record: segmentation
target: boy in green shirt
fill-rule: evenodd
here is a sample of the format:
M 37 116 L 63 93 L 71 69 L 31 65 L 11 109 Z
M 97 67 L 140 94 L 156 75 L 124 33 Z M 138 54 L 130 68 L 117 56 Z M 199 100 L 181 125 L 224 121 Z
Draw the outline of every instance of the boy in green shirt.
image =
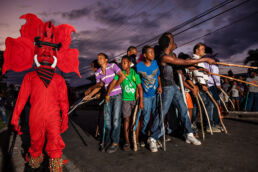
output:
M 131 62 L 130 57 L 126 55 L 122 57 L 122 62 L 121 60 L 123 72 L 124 73 L 126 77 L 120 85 L 121 85 L 122 91 L 122 110 L 124 121 L 125 145 L 124 143 L 123 149 L 126 151 L 130 150 L 129 133 L 129 129 L 130 117 L 136 104 L 136 100 L 140 97 L 140 102 L 139 106 L 142 110 L 144 106 L 143 103 L 143 92 L 141 84 L 141 80 L 140 77 L 133 68 L 130 68 Z M 139 122 L 138 124 L 136 134 L 136 139 L 138 145 L 139 127 Z M 114 79 L 114 80 L 118 80 L 119 76 L 117 74 Z

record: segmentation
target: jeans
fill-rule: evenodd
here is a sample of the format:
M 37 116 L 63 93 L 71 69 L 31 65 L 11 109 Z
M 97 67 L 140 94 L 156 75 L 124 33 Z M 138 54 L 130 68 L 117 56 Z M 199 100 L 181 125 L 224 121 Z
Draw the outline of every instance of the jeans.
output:
M 200 92 L 199 92 L 202 99 L 206 108 L 208 115 L 208 116 L 210 120 L 211 126 L 215 125 L 214 124 L 213 117 L 213 108 L 214 104 L 213 103 L 209 97 L 204 91 L 200 90 Z M 207 120 L 206 115 L 202 115 L 206 117 L 203 118 L 205 123 L 206 123 L 206 126 L 208 126 L 208 124 Z M 202 110 L 203 114 L 205 113 L 203 107 Z M 201 107 L 202 105 L 200 101 Z
M 150 118 L 150 114 L 152 113 L 153 117 L 153 125 L 155 120 L 154 118 L 159 115 L 157 115 L 156 106 L 156 95 L 155 95 L 151 97 L 143 97 L 144 104 L 143 115 L 143 125 L 141 131 L 141 133 L 145 136 L 147 135 L 146 131 L 145 131 L 149 122 Z
M 220 122 L 218 110 L 215 104 L 212 102 L 213 115 L 212 115 L 213 117 L 212 122 L 213 120 L 213 125 L 220 125 Z M 208 89 L 211 94 L 217 103 L 219 100 L 219 98 L 217 88 L 214 86 L 210 87 Z
M 258 110 L 258 93 L 254 92 L 249 92 L 248 98 L 247 102 L 248 101 L 247 105 L 247 109 L 245 110 L 249 111 L 253 111 L 257 112 Z
M 111 140 L 114 143 L 119 143 L 120 137 L 121 116 L 122 99 L 122 95 L 120 94 L 112 96 L 111 96 L 107 107 L 105 104 L 104 113 L 104 118 L 106 125 L 105 131 L 106 129 L 105 138 L 105 143 L 107 144 L 111 143 Z
M 164 118 L 165 118 L 168 111 L 172 102 L 176 107 L 180 114 L 180 117 L 185 129 L 185 133 L 193 133 L 193 131 L 191 127 L 191 123 L 187 113 L 188 110 L 183 98 L 182 94 L 179 89 L 176 85 L 171 85 L 173 86 L 167 86 L 163 87 L 162 96 L 162 105 L 163 105 L 162 109 Z M 152 129 L 151 128 L 152 133 L 151 137 L 152 137 L 156 140 L 157 140 L 162 136 L 164 131 L 162 129 L 162 122 L 161 117 L 160 119 L 157 113 L 155 117 L 154 117 Z
M 190 119 L 188 115 L 188 109 L 183 97 L 182 93 L 181 92 L 177 86 L 173 86 L 175 87 L 174 93 L 174 97 L 172 102 L 175 106 L 177 109 L 180 115 L 180 119 L 183 125 L 185 130 L 184 132 L 185 134 L 192 133 L 193 133 L 193 129 L 191 128 L 191 124 Z

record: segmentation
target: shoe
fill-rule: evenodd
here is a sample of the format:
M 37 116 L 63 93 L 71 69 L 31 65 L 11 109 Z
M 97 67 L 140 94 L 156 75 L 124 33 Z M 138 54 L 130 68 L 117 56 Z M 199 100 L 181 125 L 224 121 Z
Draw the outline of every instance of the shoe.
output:
M 157 142 L 157 147 L 158 149 L 162 149 L 162 141 L 159 139 Z
M 107 150 L 106 152 L 109 153 L 113 153 L 117 151 L 119 147 L 117 143 L 117 145 L 112 144 Z
M 125 151 L 129 151 L 130 149 L 130 144 L 126 143 L 125 145 L 124 143 L 123 150 Z
M 143 141 L 141 141 L 140 144 L 141 147 L 145 147 L 145 142 Z
M 170 135 L 166 134 L 165 137 L 165 141 L 167 142 L 171 142 L 172 141 L 172 137 Z M 161 144 L 163 141 L 163 136 L 161 136 L 160 138 Z
M 216 127 L 222 132 L 224 132 L 224 128 L 222 126 L 218 125 L 216 126 L 214 127 Z
M 149 137 L 147 141 L 148 145 L 149 143 L 149 147 L 151 151 L 152 152 L 158 152 L 156 140 L 154 138 L 150 137 Z
M 194 137 L 193 133 L 188 133 L 186 139 L 186 143 L 190 144 L 191 143 L 194 145 L 201 145 L 201 142 L 197 139 Z
M 210 127 L 212 128 L 212 132 L 215 133 L 221 133 L 221 130 L 219 128 L 215 127 Z M 209 126 L 206 130 L 207 133 L 211 133 Z

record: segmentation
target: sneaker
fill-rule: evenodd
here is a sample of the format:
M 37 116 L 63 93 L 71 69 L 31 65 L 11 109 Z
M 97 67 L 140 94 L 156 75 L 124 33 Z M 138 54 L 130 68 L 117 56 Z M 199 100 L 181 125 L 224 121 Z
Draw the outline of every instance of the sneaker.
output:
M 141 141 L 140 144 L 141 147 L 145 147 L 145 142 L 143 141 Z
M 130 149 L 130 144 L 126 143 L 125 145 L 124 143 L 123 150 L 125 151 L 129 151 Z
M 172 141 L 172 137 L 170 135 L 166 134 L 165 137 L 165 141 L 167 142 L 171 142 Z M 161 142 L 163 142 L 163 136 L 161 136 L 160 139 Z
M 119 146 L 117 145 L 119 144 L 114 145 L 116 144 L 112 144 L 107 150 L 106 152 L 109 153 L 113 153 L 117 151 Z
M 210 127 L 212 128 L 212 132 L 215 133 L 220 133 L 222 131 L 217 127 Z M 211 133 L 209 126 L 206 130 L 207 133 Z
M 151 151 L 152 152 L 157 152 L 158 151 L 157 146 L 156 140 L 154 138 L 150 137 L 149 137 L 147 141 L 148 145 L 149 143 L 149 147 Z
M 194 137 L 193 133 L 188 133 L 186 139 L 186 143 L 190 144 L 191 143 L 194 145 L 201 145 L 201 142 L 197 139 Z

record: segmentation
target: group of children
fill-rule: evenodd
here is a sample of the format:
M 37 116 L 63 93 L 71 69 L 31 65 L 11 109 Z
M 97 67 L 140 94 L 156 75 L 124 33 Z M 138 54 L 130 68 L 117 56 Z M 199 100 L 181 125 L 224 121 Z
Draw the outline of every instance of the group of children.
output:
M 195 145 L 201 145 L 201 142 L 195 137 L 187 105 L 182 93 L 175 79 L 184 75 L 186 69 L 193 75 L 192 78 L 196 83 L 188 83 L 189 77 L 183 77 L 185 87 L 195 96 L 200 93 L 205 100 L 204 92 L 208 90 L 206 81 L 204 75 L 207 70 L 204 66 L 197 66 L 205 64 L 214 64 L 215 60 L 207 57 L 203 57 L 205 54 L 205 45 L 200 43 L 194 47 L 194 58 L 177 58 L 173 51 L 177 48 L 172 33 L 165 32 L 159 39 L 159 45 L 154 47 L 146 45 L 142 49 L 142 59 L 136 59 L 138 53 L 136 47 L 130 46 L 127 51 L 127 55 L 123 56 L 121 62 L 122 71 L 116 63 L 109 63 L 109 59 L 107 55 L 101 52 L 97 56 L 97 60 L 99 67 L 95 72 L 96 84 L 85 92 L 84 100 L 89 100 L 104 87 L 105 89 L 104 122 L 105 120 L 104 150 L 108 153 L 112 153 L 117 151 L 119 147 L 121 122 L 121 116 L 123 116 L 124 140 L 123 150 L 127 151 L 130 150 L 130 142 L 129 135 L 131 117 L 137 103 L 142 112 L 142 118 L 136 127 L 136 140 L 138 148 L 143 147 L 147 144 L 151 152 L 158 152 L 159 141 L 165 133 L 162 125 L 172 103 L 177 108 L 178 116 L 184 129 L 184 135 L 186 142 Z M 171 131 L 168 124 L 166 123 L 167 131 Z M 159 108 L 162 102 L 162 109 Z M 164 118 L 160 117 L 162 113 Z M 204 90 L 202 94 L 201 88 Z M 213 108 L 208 111 L 213 111 Z M 169 136 L 166 140 L 168 142 Z M 205 103 L 209 102 L 208 99 Z M 214 117 L 210 116 L 210 119 Z

